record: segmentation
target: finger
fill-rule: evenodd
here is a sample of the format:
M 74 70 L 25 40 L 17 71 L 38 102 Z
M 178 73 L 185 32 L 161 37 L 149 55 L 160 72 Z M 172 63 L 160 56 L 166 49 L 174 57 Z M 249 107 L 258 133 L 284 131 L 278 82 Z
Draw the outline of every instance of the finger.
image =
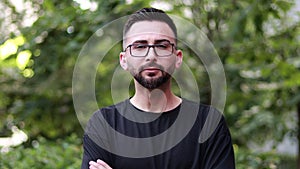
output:
M 103 161 L 99 159 L 98 158 L 97 163 L 100 164 L 106 168 L 104 169 L 112 169 L 108 164 Z
M 97 167 L 93 166 L 89 166 L 89 169 L 99 169 Z
M 100 166 L 90 166 L 89 169 L 107 169 L 105 167 L 98 165 Z
M 89 166 L 90 164 L 89 169 L 105 169 L 103 165 L 102 167 L 102 165 L 97 163 L 93 161 L 90 161 L 89 164 Z
M 91 166 L 97 166 L 98 164 L 94 161 L 90 161 L 89 164 Z

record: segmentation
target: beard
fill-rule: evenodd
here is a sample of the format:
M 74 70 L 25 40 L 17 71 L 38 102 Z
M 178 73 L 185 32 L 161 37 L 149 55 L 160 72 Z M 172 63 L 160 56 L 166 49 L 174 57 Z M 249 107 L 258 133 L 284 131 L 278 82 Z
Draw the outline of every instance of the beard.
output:
M 139 73 L 137 73 L 133 75 L 136 81 L 141 85 L 146 88 L 151 90 L 159 87 L 163 84 L 167 82 L 171 77 L 171 76 L 168 72 L 164 71 L 164 68 L 162 66 L 155 63 L 151 63 L 144 66 L 143 66 L 139 69 Z M 147 78 L 143 77 L 142 72 L 146 67 L 155 67 L 160 69 L 162 75 L 160 77 L 152 78 Z
M 157 78 L 155 78 L 147 79 L 142 76 L 141 73 L 136 74 L 134 77 L 136 81 L 144 87 L 148 89 L 152 89 L 151 90 L 159 87 L 163 84 L 167 82 L 171 77 L 171 75 L 163 71 L 162 72 L 162 76 L 161 76 Z

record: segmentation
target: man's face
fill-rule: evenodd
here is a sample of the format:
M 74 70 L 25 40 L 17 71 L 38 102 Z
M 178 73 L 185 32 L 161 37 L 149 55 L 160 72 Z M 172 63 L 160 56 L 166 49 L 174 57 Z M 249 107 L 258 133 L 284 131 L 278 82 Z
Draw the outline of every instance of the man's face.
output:
M 169 26 L 165 23 L 157 21 L 141 21 L 132 25 L 130 29 L 127 33 L 123 44 L 126 51 L 120 53 L 120 63 L 123 68 L 131 73 L 137 82 L 141 84 L 144 88 L 152 89 L 157 88 L 168 81 L 176 68 L 180 67 L 182 60 L 182 53 L 180 50 L 176 50 L 175 48 L 176 44 L 173 32 Z M 143 57 L 135 57 L 130 54 L 134 54 L 135 54 L 134 50 L 138 51 L 142 49 L 143 50 L 147 50 L 147 47 L 142 48 L 147 45 L 155 45 L 156 53 L 154 50 L 154 46 L 150 48 L 147 55 Z M 168 56 L 161 56 L 161 53 L 164 53 L 163 49 L 164 51 L 172 53 Z M 160 46 L 164 47 L 169 45 L 174 44 L 175 46 L 172 45 L 165 49 L 161 48 Z M 132 52 L 130 53 L 130 48 L 125 48 L 129 45 L 135 45 L 130 47 Z M 161 50 L 162 52 L 158 51 Z

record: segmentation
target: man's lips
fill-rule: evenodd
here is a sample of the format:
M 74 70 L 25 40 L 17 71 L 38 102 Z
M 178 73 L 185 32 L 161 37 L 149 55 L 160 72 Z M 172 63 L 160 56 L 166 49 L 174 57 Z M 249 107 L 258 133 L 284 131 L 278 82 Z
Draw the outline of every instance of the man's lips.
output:
M 143 70 L 150 70 L 148 71 L 155 70 L 161 70 L 158 68 L 146 68 Z
M 162 71 L 158 68 L 152 67 L 148 68 L 143 69 L 143 72 L 147 74 L 145 75 L 152 76 L 153 76 L 159 73 L 160 72 Z
M 154 72 L 161 71 L 159 68 L 151 67 L 149 68 L 142 69 L 144 70 L 142 71 L 150 72 Z

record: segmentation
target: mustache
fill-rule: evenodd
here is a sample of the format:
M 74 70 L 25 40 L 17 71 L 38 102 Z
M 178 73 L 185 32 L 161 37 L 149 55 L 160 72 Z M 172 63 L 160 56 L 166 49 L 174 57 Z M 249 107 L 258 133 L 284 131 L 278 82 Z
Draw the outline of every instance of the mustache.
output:
M 164 70 L 163 66 L 160 65 L 156 63 L 152 62 L 150 63 L 149 63 L 140 67 L 138 70 L 140 72 L 149 67 L 153 67 L 158 69 L 162 71 L 164 71 Z

